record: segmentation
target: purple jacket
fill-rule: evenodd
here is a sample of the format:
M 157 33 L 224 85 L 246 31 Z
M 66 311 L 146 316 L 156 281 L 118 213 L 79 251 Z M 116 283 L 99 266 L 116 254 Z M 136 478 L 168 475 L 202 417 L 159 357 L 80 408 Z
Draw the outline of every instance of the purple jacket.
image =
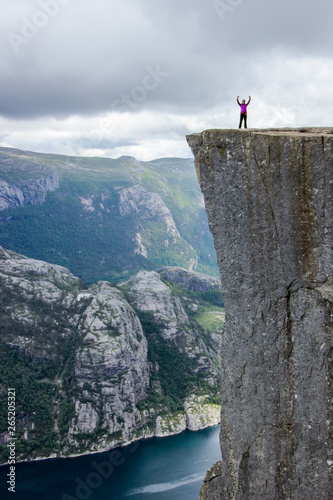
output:
M 246 104 L 241 104 L 238 99 L 237 97 L 237 101 L 239 105 L 241 108 L 241 113 L 246 113 L 247 111 L 247 107 L 249 104 L 251 99 L 250 98 Z

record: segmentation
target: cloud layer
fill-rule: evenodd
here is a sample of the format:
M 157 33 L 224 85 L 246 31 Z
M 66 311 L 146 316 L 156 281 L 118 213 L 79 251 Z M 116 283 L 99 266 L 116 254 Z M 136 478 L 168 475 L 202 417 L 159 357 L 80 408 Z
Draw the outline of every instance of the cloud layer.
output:
M 265 2 L 261 0 L 137 0 L 38 0 L 13 0 L 9 3 L 2 1 L 0 61 L 2 65 L 0 107 L 0 144 L 14 147 L 67 154 L 80 154 L 116 156 L 129 153 L 140 159 L 149 159 L 161 156 L 191 156 L 183 135 L 206 128 L 237 126 L 239 110 L 234 98 L 252 96 L 249 118 L 249 127 L 317 125 L 330 125 L 329 103 L 333 96 L 332 86 L 333 68 L 331 50 L 333 39 L 331 24 L 333 4 L 327 0 Z

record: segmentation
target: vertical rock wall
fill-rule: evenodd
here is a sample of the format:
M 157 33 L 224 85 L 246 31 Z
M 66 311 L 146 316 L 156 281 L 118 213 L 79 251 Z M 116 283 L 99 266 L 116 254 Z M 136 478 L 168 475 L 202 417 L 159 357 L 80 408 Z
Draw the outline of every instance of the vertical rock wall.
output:
M 264 499 L 327 500 L 333 497 L 333 453 L 332 444 L 333 422 L 333 283 L 333 129 L 311 129 L 246 130 L 210 130 L 186 137 L 194 154 L 196 167 L 217 252 L 226 309 L 226 319 L 222 344 L 222 397 L 221 436 L 222 464 L 216 464 L 207 475 L 201 494 L 201 499 Z

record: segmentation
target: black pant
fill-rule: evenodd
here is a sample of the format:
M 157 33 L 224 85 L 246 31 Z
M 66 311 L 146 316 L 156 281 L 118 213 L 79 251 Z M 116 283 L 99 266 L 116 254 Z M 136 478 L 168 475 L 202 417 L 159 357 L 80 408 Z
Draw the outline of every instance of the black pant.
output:
M 240 118 L 239 128 L 241 128 L 243 120 L 244 120 L 244 128 L 247 128 L 247 114 L 245 113 L 241 113 Z

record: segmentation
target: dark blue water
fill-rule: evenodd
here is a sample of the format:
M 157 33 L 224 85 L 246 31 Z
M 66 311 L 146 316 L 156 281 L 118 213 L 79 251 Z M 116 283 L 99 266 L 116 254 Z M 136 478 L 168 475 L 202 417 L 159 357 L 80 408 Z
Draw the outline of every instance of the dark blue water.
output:
M 165 438 L 154 438 L 134 443 L 127 447 L 99 454 L 67 459 L 55 459 L 29 463 L 16 464 L 16 494 L 8 492 L 6 483 L 8 470 L 8 466 L 0 467 L 0 498 L 18 500 L 158 500 L 197 500 L 202 481 L 208 468 L 221 458 L 218 438 L 219 426 L 197 432 L 186 431 L 181 434 Z

